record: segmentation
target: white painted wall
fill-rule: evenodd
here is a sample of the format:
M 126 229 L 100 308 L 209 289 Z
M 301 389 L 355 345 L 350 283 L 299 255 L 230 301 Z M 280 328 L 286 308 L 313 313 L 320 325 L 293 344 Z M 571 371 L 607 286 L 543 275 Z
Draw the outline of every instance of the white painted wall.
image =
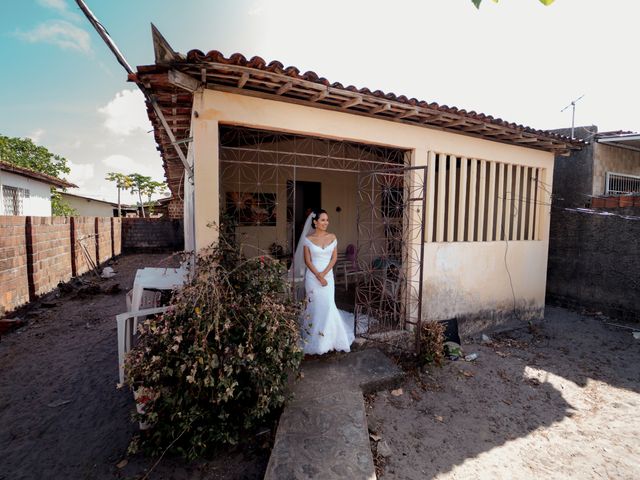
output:
M 7 186 L 26 189 L 29 190 L 29 198 L 24 198 L 22 216 L 51 216 L 51 187 L 46 183 L 9 172 L 0 170 L 0 188 Z M 3 196 L 0 191 L 0 214 L 4 214 Z
M 98 200 L 86 198 L 80 198 L 66 194 L 61 192 L 62 199 L 71 207 L 77 211 L 77 215 L 82 216 L 109 217 L 114 216 L 113 212 L 117 207 L 115 207 L 109 203 Z

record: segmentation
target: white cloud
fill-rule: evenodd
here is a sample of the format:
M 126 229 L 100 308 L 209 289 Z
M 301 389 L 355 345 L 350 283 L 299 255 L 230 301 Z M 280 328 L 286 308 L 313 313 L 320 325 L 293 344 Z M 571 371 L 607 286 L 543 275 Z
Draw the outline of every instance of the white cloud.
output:
M 86 182 L 94 177 L 94 172 L 95 172 L 93 164 L 77 164 L 73 162 L 69 161 L 68 165 L 70 169 L 70 173 L 68 176 L 69 181 L 81 187 L 85 186 Z
M 28 138 L 32 140 L 34 144 L 39 144 L 40 141 L 46 130 L 39 128 L 30 133 L 27 137 Z
M 81 20 L 81 16 L 76 13 L 69 10 L 68 3 L 64 0 L 36 0 L 42 6 L 56 11 L 66 17 L 75 21 Z
M 126 174 L 138 173 L 142 175 L 149 176 L 157 180 L 158 174 L 158 168 L 155 168 L 147 162 L 137 161 L 128 156 L 120 154 L 112 154 L 102 159 L 102 163 L 110 169 L 108 170 Z
M 261 16 L 264 11 L 264 5 L 260 3 L 254 3 L 250 8 L 247 13 L 251 16 Z
M 107 129 L 115 134 L 127 136 L 136 131 L 147 132 L 153 128 L 147 116 L 143 93 L 138 90 L 123 90 L 120 92 L 116 93 L 115 97 L 106 105 L 97 110 L 106 117 L 104 124 Z
M 20 38 L 30 43 L 48 43 L 59 47 L 66 50 L 75 50 L 84 53 L 91 53 L 91 41 L 88 32 L 81 28 L 65 20 L 51 20 L 37 25 L 34 29 L 27 31 L 17 31 L 15 35 Z

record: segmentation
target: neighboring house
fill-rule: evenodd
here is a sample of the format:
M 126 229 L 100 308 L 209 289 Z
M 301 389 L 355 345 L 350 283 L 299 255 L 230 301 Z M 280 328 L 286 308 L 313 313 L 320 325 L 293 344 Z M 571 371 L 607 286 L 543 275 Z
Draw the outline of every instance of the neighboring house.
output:
M 67 192 L 59 192 L 63 200 L 81 216 L 110 217 L 118 215 L 118 207 L 117 203 L 105 201 Z M 121 205 L 122 216 L 127 216 L 128 213 L 135 213 L 137 208 L 126 205 Z
M 560 206 L 571 207 L 619 207 L 621 202 L 602 200 L 598 197 L 616 197 L 632 195 L 640 195 L 640 134 L 629 132 L 598 132 L 597 126 L 588 126 L 575 128 L 574 136 L 584 141 L 586 145 L 582 150 L 573 152 L 570 156 L 556 158 L 556 165 L 554 173 L 554 203 Z M 569 135 L 571 129 L 553 130 L 558 134 Z M 629 205 L 623 198 L 622 206 Z
M 468 332 L 509 321 L 543 317 L 544 311 L 550 201 L 555 155 L 581 148 L 581 142 L 476 113 L 385 93 L 331 83 L 312 72 L 301 74 L 297 68 L 235 54 L 227 58 L 218 51 L 177 54 L 154 28 L 155 64 L 141 67 L 129 79 L 140 83 L 154 96 L 172 135 L 167 134 L 152 107 L 148 109 L 172 194 L 184 200 L 186 248 L 201 249 L 217 239 L 217 230 L 210 225 L 222 221 L 240 238 L 248 255 L 269 253 L 280 258 L 292 252 L 307 208 L 321 206 L 329 212 L 332 231 L 338 235 L 341 251 L 354 244 L 365 287 L 358 288 L 355 311 L 379 322 L 368 331 L 415 327 L 419 321 L 459 318 Z
M 64 188 L 75 188 L 74 184 L 49 175 L 37 172 L 5 162 L 0 161 L 0 214 L 5 215 L 28 216 L 51 216 L 51 187 Z
M 598 132 L 595 126 L 575 128 L 575 137 L 585 140 L 585 148 L 566 157 L 556 157 L 550 235 L 547 298 L 549 302 L 571 307 L 584 308 L 622 319 L 640 320 L 640 284 L 637 273 L 640 269 L 640 134 L 625 132 Z M 570 130 L 566 129 L 554 133 L 569 134 Z

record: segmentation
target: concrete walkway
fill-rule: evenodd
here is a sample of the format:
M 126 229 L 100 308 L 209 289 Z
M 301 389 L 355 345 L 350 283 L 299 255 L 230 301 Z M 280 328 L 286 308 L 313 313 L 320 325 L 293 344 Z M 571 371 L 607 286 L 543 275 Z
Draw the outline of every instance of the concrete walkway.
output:
M 304 362 L 302 368 L 303 378 L 294 385 L 293 392 L 294 398 L 287 405 L 280 419 L 275 441 L 265 476 L 266 480 L 301 479 L 376 479 L 370 446 L 363 394 L 394 387 L 402 380 L 402 371 L 377 349 L 368 349 L 361 351 Z

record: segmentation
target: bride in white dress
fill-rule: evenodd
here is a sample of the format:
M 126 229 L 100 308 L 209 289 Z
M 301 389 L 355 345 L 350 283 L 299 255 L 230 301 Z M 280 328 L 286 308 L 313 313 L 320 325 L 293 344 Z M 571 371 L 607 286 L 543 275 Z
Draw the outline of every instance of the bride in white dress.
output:
M 305 267 L 295 265 L 296 261 L 300 262 L 303 258 L 306 269 L 304 276 L 304 281 L 306 300 L 306 307 L 302 316 L 302 335 L 304 342 L 303 350 L 307 354 L 323 354 L 333 350 L 348 352 L 354 339 L 353 324 L 353 315 L 339 310 L 335 303 L 335 287 L 333 269 L 337 259 L 337 239 L 335 235 L 328 232 L 329 219 L 328 214 L 325 210 L 319 210 L 309 215 L 294 258 L 294 266 L 300 274 Z M 310 229 L 312 234 L 307 235 Z

